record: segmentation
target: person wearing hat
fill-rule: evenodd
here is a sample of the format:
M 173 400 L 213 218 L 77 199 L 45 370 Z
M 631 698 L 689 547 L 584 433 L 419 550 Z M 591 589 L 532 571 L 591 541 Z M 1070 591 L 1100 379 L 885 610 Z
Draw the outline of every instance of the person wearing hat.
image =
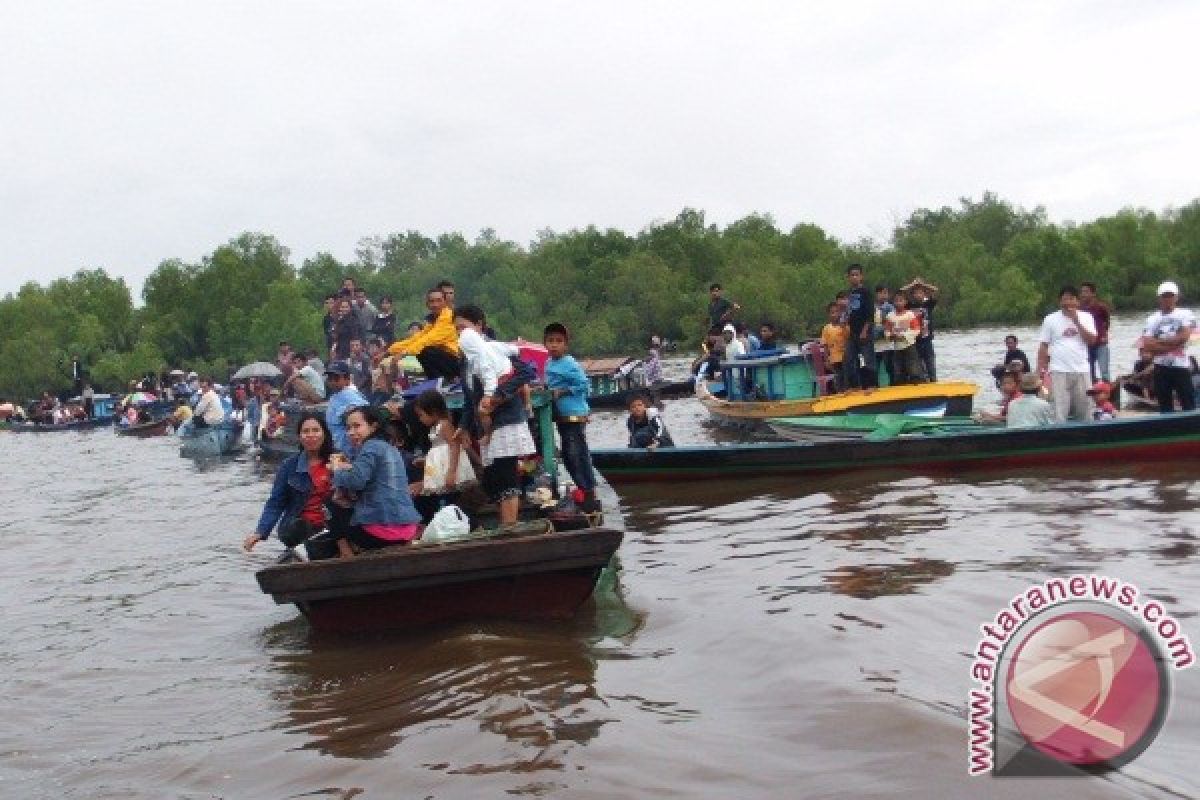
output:
M 1151 353 L 1154 365 L 1154 388 L 1161 412 L 1173 412 L 1177 400 L 1181 410 L 1188 411 L 1195 409 L 1195 394 L 1191 378 L 1190 365 L 1186 350 L 1190 338 L 1196 327 L 1196 318 L 1190 310 L 1178 307 L 1179 286 L 1173 281 L 1164 281 L 1157 290 L 1159 310 L 1148 316 L 1140 345 Z
M 1022 373 L 1019 384 L 1020 392 L 1009 401 L 1006 416 L 1006 426 L 1012 428 L 1045 426 L 1055 422 L 1055 411 L 1053 406 L 1041 397 L 1042 381 L 1036 373 Z
M 1059 293 L 1060 310 L 1045 316 L 1039 336 L 1038 373 L 1043 378 L 1048 374 L 1050 378 L 1050 390 L 1057 422 L 1090 420 L 1090 404 L 1087 391 L 1091 384 L 1090 375 L 1089 348 L 1096 340 L 1096 329 L 1092 315 L 1079 309 L 1079 291 L 1073 286 L 1064 286 Z
M 348 431 L 344 420 L 346 415 L 351 409 L 368 406 L 368 401 L 354 385 L 350 366 L 344 361 L 333 361 L 327 367 L 325 373 L 325 383 L 328 396 L 328 404 L 326 412 L 326 422 L 332 436 L 335 450 L 342 453 L 348 452 L 349 444 Z
M 1093 400 L 1093 420 L 1098 421 L 1115 419 L 1116 415 L 1116 409 L 1110 399 L 1112 389 L 1111 384 L 1105 381 L 1098 381 L 1087 391 Z

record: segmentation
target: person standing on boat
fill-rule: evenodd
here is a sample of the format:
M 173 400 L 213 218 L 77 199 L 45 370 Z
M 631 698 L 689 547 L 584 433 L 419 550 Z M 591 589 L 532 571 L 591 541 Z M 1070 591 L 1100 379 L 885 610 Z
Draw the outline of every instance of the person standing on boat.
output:
M 937 304 L 937 295 L 939 291 L 937 287 L 924 281 L 921 277 L 917 276 L 908 284 L 900 289 L 910 292 L 911 307 L 921 320 L 922 329 L 916 343 L 918 355 L 926 378 L 931 382 L 936 381 L 936 360 L 933 341 L 935 332 L 934 319 L 934 310 Z
M 896 309 L 890 298 L 890 290 L 886 285 L 880 284 L 875 286 L 875 310 L 873 331 L 874 335 L 874 347 L 877 359 L 877 382 L 881 381 L 879 374 L 885 372 L 891 384 L 897 383 L 893 361 L 894 346 L 893 341 L 888 334 L 886 320 Z
M 590 407 L 587 400 L 590 383 L 585 373 L 573 356 L 568 353 L 569 335 L 565 325 L 555 322 L 544 327 L 543 342 L 549 354 L 545 369 L 545 382 L 554 400 L 554 416 L 560 439 L 564 465 L 577 487 L 585 493 L 581 508 L 586 514 L 600 510 L 595 494 L 596 482 L 586 435 L 586 427 L 589 421 Z
M 1093 382 L 1101 381 L 1106 383 L 1110 382 L 1110 356 L 1108 335 L 1111 322 L 1111 313 L 1107 305 L 1098 300 L 1096 286 L 1093 282 L 1083 282 L 1080 286 L 1080 308 L 1092 315 L 1097 332 L 1095 344 L 1089 346 L 1090 377 Z
M 325 374 L 326 388 L 329 396 L 326 412 L 326 422 L 332 436 L 334 449 L 339 452 L 344 453 L 348 451 L 350 444 L 344 417 L 351 409 L 367 406 L 368 401 L 353 384 L 352 371 L 345 361 L 334 361 L 328 365 Z
M 730 322 L 735 314 L 741 307 L 736 303 L 729 300 L 723 296 L 723 290 L 720 284 L 714 283 L 709 286 L 710 301 L 707 309 L 708 328 L 721 327 Z
M 849 334 L 847 325 L 843 317 L 842 310 L 838 302 L 834 301 L 827 306 L 828 321 L 822 328 L 820 340 L 825 352 L 827 373 L 832 379 L 835 391 L 841 391 L 844 373 L 844 359 L 846 344 Z
M 380 310 L 373 323 L 370 333 L 382 340 L 385 346 L 390 346 L 395 339 L 395 323 L 396 319 L 391 295 L 386 295 L 381 298 L 380 305 Z
M 1088 348 L 1096 340 L 1096 329 L 1091 314 L 1079 309 L 1079 292 L 1074 286 L 1064 286 L 1059 293 L 1060 310 L 1045 316 L 1039 336 L 1038 375 L 1043 378 L 1048 374 L 1050 378 L 1050 390 L 1057 422 L 1090 420 L 1091 415 L 1089 398 L 1086 391 L 1091 387 Z
M 332 474 L 327 464 L 333 451 L 332 437 L 323 418 L 317 412 L 304 412 L 296 426 L 301 450 L 284 460 L 277 471 L 272 489 L 254 532 L 243 540 L 243 549 L 249 553 L 260 542 L 268 538 L 272 529 L 276 530 L 280 541 L 287 549 L 281 561 L 292 560 L 294 548 L 326 527 L 325 505 L 332 495 Z
M 759 337 L 761 350 L 768 351 L 780 349 L 781 344 L 778 340 L 778 334 L 774 324 L 769 321 L 765 321 L 760 324 Z
M 387 353 L 401 358 L 410 354 L 415 356 L 429 379 L 442 378 L 447 381 L 458 379 L 461 369 L 461 352 L 454 320 L 454 312 L 441 289 L 433 288 L 426 292 L 426 305 L 429 310 L 428 321 L 419 331 L 391 345 Z
M 1182 411 L 1195 410 L 1195 393 L 1192 381 L 1190 363 L 1186 352 L 1189 340 L 1196 327 L 1196 318 L 1190 310 L 1178 307 L 1179 288 L 1175 282 L 1165 281 L 1158 288 L 1159 310 L 1148 317 L 1140 344 L 1152 355 L 1154 366 L 1154 391 L 1162 413 L 1173 411 L 1177 399 Z
M 895 304 L 885 320 L 886 337 L 891 350 L 892 385 L 914 384 L 922 381 L 921 366 L 915 344 L 921 326 L 916 314 L 908 307 L 908 294 L 902 289 L 895 294 Z
M 95 415 L 95 409 L 94 404 L 95 392 L 89 381 L 85 380 L 81 394 L 83 408 L 87 419 L 93 419 Z
M 857 388 L 866 389 L 876 386 L 875 370 L 876 366 L 874 346 L 874 318 L 875 306 L 870 293 L 864 285 L 863 267 L 856 263 L 849 266 L 846 273 L 850 288 L 847 294 L 847 322 L 849 327 L 844 361 L 845 389 Z

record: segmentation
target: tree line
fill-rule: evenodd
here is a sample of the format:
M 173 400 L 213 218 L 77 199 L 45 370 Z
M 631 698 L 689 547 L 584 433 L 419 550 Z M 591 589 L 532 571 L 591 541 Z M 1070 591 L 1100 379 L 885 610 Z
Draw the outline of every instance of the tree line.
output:
M 986 192 L 980 200 L 962 198 L 957 206 L 918 210 L 896 227 L 889 241 L 839 241 L 812 223 L 781 230 L 769 215 L 753 214 L 723 227 L 707 223 L 703 212 L 687 208 L 670 221 L 651 224 L 637 234 L 592 227 L 560 233 L 545 231 L 526 247 L 485 230 L 471 242 L 458 232 L 432 237 L 413 231 L 363 239 L 349 263 L 322 252 L 295 265 L 288 250 L 271 235 L 245 232 L 195 263 L 166 259 L 146 278 L 139 308 L 124 280 L 97 268 L 43 285 L 31 282 L 0 300 L 0 395 L 20 398 L 71 388 L 70 360 L 78 356 L 99 388 L 118 389 L 131 378 L 177 366 L 223 376 L 230 367 L 272 357 L 280 340 L 323 351 L 322 300 L 349 275 L 376 300 L 387 293 L 395 300 L 398 330 L 423 315 L 423 290 L 444 278 L 456 283 L 458 302 L 480 304 L 501 336 L 537 339 L 546 321 L 561 320 L 572 330 L 572 349 L 578 354 L 640 354 L 652 333 L 687 344 L 700 340 L 709 284 L 718 281 L 743 308 L 741 318 L 752 325 L 769 319 L 791 340 L 815 335 L 824 321 L 826 305 L 845 284 L 845 265 L 856 261 L 865 267 L 868 284 L 899 286 L 917 275 L 940 287 L 939 327 L 966 327 L 990 323 L 1031 323 L 1053 306 L 1060 285 L 1091 280 L 1115 309 L 1151 309 L 1155 286 L 1166 277 L 1182 283 L 1185 304 L 1192 291 L 1200 297 L 1200 200 L 1159 213 L 1130 209 L 1083 224 L 1052 224 L 1042 207 L 1027 211 Z

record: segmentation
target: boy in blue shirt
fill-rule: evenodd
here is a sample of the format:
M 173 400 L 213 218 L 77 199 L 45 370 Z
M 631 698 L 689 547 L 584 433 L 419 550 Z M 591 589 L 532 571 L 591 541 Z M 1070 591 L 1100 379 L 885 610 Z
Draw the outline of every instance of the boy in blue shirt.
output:
M 543 342 L 549 355 L 545 370 L 545 382 L 553 397 L 556 425 L 559 433 L 564 464 L 576 485 L 585 495 L 579 509 L 589 513 L 601 510 L 595 496 L 595 480 L 585 430 L 590 410 L 587 400 L 589 382 L 583 370 L 573 357 L 567 353 L 569 337 L 566 327 L 560 323 L 551 323 L 544 328 Z

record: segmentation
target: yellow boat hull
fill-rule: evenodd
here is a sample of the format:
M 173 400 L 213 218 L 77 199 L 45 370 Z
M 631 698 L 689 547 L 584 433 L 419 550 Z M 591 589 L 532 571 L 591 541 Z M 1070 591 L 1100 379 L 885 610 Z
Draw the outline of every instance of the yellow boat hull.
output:
M 836 415 L 852 413 L 903 413 L 945 404 L 944 414 L 948 416 L 962 416 L 970 413 L 974 397 L 980 389 L 976 384 L 962 381 L 950 381 L 894 386 L 863 390 L 852 390 L 814 398 L 768 401 L 730 401 L 714 396 L 702 380 L 697 384 L 696 397 L 714 417 L 729 422 L 751 424 L 775 418 L 820 415 Z

